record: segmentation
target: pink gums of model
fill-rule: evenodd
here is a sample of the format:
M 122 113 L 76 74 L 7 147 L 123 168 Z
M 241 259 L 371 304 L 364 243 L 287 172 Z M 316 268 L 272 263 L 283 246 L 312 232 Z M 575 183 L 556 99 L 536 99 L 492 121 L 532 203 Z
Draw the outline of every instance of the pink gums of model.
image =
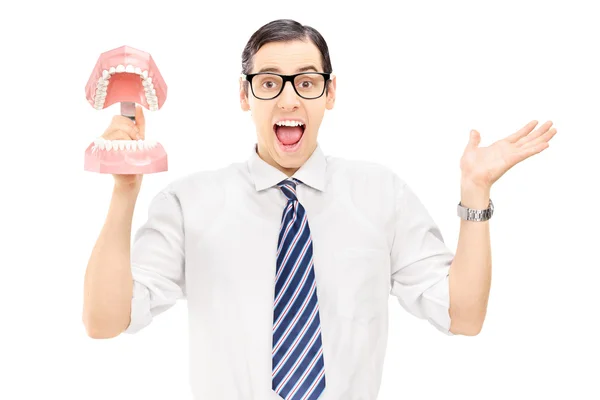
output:
M 100 110 L 108 107 L 118 102 L 122 102 L 122 110 L 128 108 L 127 117 L 134 119 L 136 102 L 151 111 L 156 111 L 162 107 L 166 99 L 167 93 L 167 86 L 154 61 L 148 53 L 127 46 L 123 46 L 101 54 L 85 88 L 86 98 L 95 109 Z M 168 167 L 167 155 L 162 145 L 154 141 L 143 140 L 106 140 L 99 138 L 90 144 L 85 152 L 84 170 L 92 172 L 116 174 L 146 174 L 167 171 Z

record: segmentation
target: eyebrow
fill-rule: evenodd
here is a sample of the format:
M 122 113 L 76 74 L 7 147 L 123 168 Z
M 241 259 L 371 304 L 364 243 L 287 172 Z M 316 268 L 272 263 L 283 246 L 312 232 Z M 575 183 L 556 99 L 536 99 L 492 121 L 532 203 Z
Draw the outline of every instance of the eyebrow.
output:
M 311 65 L 307 65 L 299 68 L 295 71 L 298 73 L 302 72 L 311 71 L 318 72 L 318 71 L 315 66 Z M 279 73 L 282 71 L 277 67 L 264 67 L 266 68 L 262 68 L 257 72 L 272 72 Z

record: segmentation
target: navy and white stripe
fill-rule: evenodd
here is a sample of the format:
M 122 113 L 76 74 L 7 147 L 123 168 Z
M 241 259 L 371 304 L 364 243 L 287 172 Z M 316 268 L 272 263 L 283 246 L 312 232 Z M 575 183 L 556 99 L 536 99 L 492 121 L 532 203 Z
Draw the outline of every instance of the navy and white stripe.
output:
M 323 392 L 326 384 L 318 302 L 314 270 L 312 240 L 305 210 L 298 200 L 296 194 L 296 185 L 302 182 L 296 179 L 286 179 L 278 184 L 288 201 L 282 216 L 276 256 L 277 264 L 275 282 L 272 353 L 272 389 L 286 400 L 316 400 Z

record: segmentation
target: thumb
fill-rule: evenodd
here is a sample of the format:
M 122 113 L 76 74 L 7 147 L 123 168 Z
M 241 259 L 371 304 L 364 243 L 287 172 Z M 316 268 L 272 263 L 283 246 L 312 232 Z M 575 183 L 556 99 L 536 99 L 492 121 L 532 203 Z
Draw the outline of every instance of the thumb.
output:
M 136 109 L 135 122 L 140 131 L 138 135 L 140 139 L 144 140 L 145 138 L 145 118 L 142 107 L 141 105 L 136 105 Z
M 468 147 L 473 148 L 477 148 L 480 143 L 481 139 L 479 132 L 475 130 L 471 130 L 470 132 L 470 136 L 469 140 Z

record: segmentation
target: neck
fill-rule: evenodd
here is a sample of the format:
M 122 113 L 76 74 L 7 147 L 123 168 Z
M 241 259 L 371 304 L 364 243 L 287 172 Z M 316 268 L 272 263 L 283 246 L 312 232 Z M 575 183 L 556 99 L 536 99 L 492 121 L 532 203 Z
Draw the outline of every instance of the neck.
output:
M 293 176 L 299 168 L 286 168 L 278 164 L 268 153 L 268 152 L 263 149 L 259 143 L 257 146 L 257 153 L 260 158 L 270 165 L 276 168 L 285 174 L 289 177 Z

